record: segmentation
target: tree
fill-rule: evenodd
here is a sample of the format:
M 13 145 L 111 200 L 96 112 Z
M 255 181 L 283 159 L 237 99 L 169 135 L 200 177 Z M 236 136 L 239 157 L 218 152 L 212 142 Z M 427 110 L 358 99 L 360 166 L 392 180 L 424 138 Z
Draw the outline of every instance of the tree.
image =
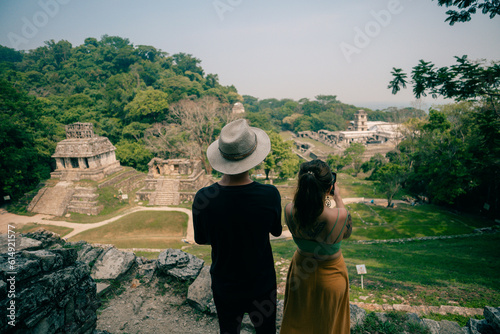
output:
M 51 165 L 51 155 L 55 150 L 56 142 L 62 139 L 59 127 L 53 118 L 44 114 L 40 101 L 24 92 L 18 90 L 5 80 L 0 80 L 0 202 L 7 195 L 14 199 L 18 199 L 26 192 L 30 191 L 41 181 L 50 177 Z
M 193 157 L 201 160 L 207 173 L 211 173 L 212 169 L 206 158 L 206 150 L 209 144 L 215 140 L 215 137 L 224 125 L 228 123 L 234 116 L 231 112 L 231 108 L 226 105 L 222 105 L 216 98 L 208 96 L 195 100 L 184 99 L 171 106 L 171 112 L 175 119 L 179 122 L 181 129 L 187 133 L 196 150 Z
M 324 105 L 326 105 L 331 103 L 335 103 L 338 101 L 336 100 L 337 96 L 335 95 L 317 95 L 315 97 L 318 102 Z
M 499 209 L 500 185 L 500 164 L 498 160 L 500 136 L 500 113 L 497 106 L 499 98 L 500 76 L 500 66 L 499 62 L 471 61 L 466 56 L 456 58 L 457 64 L 447 67 L 436 68 L 434 64 L 422 60 L 412 71 L 413 92 L 416 98 L 430 93 L 433 97 L 440 96 L 453 99 L 461 105 L 466 100 L 473 105 L 474 111 L 453 115 L 458 122 L 452 123 L 448 121 L 448 114 L 444 117 L 438 114 L 433 114 L 428 123 L 414 131 L 411 138 L 400 143 L 400 151 L 407 156 L 410 162 L 410 173 L 408 177 L 407 186 L 414 192 L 426 193 L 436 201 L 453 204 L 460 202 L 464 204 L 461 208 L 474 206 L 480 207 L 485 203 L 491 206 L 490 212 L 492 217 L 496 215 Z M 450 24 L 468 21 L 479 7 L 484 14 L 490 13 L 490 19 L 499 13 L 500 1 L 487 1 L 439 0 L 439 4 L 447 6 L 455 5 L 464 10 L 460 12 L 448 11 Z M 401 69 L 393 68 L 393 79 L 388 86 L 395 95 L 401 88 L 406 88 L 407 76 Z
M 500 15 L 500 2 L 497 0 L 486 0 L 482 1 L 476 0 L 438 0 L 439 6 L 447 6 L 445 7 L 455 6 L 462 11 L 450 10 L 445 13 L 449 16 L 444 22 L 449 22 L 450 25 L 454 25 L 455 22 L 467 22 L 471 20 L 471 15 L 476 13 L 477 9 L 481 10 L 484 15 L 489 13 L 490 19 L 494 18 L 496 15 Z
M 330 167 L 333 171 L 338 172 L 346 165 L 345 162 L 346 162 L 344 158 L 338 155 L 333 154 L 329 154 L 326 160 L 326 162 Z
M 360 143 L 351 143 L 349 147 L 344 151 L 344 156 L 349 158 L 352 159 L 351 162 L 353 168 L 356 175 L 360 172 L 362 163 L 363 163 L 362 159 L 362 155 L 363 155 L 366 149 L 364 145 Z
M 483 61 L 471 62 L 465 54 L 463 57 L 455 57 L 458 64 L 447 67 L 436 68 L 434 64 L 421 60 L 419 64 L 413 68 L 411 76 L 414 85 L 413 92 L 416 98 L 425 97 L 429 92 L 435 99 L 438 95 L 449 98 L 459 101 L 483 99 L 485 96 L 498 114 L 496 102 L 500 96 L 499 92 L 500 82 L 500 64 L 498 62 L 488 65 Z M 392 74 L 394 79 L 389 83 L 388 89 L 392 89 L 392 94 L 397 94 L 401 88 L 406 88 L 407 80 L 407 76 L 401 69 L 393 68 Z
M 175 65 L 175 70 L 177 74 L 183 75 L 187 71 L 193 72 L 203 76 L 204 72 L 202 68 L 197 65 L 201 63 L 201 60 L 189 54 L 183 53 L 182 52 L 173 55 L 172 57 L 174 61 Z
M 11 48 L 10 48 L 0 45 L 0 63 L 3 62 L 18 62 L 22 61 L 23 57 L 22 53 Z
M 124 139 L 116 144 L 116 155 L 118 160 L 125 165 L 130 166 L 140 171 L 144 172 L 148 171 L 148 163 L 153 157 L 152 153 L 146 149 L 142 142 L 134 141 Z
M 142 140 L 145 130 L 148 129 L 148 124 L 146 124 L 138 122 L 133 122 L 123 128 L 123 132 L 122 133 L 124 138 L 129 139 L 134 139 L 138 141 Z
M 361 165 L 361 171 L 362 169 L 364 173 L 370 172 L 368 171 L 373 170 L 372 175 L 367 179 L 373 179 L 372 177 L 377 173 L 378 169 L 384 165 L 386 161 L 382 154 L 378 153 L 375 154 L 375 155 L 371 157 L 369 161 L 365 162 Z
M 286 178 L 294 176 L 297 173 L 299 165 L 299 160 L 295 153 L 292 150 L 293 141 L 284 141 L 282 137 L 278 133 L 271 131 L 266 131 L 271 141 L 271 151 L 262 164 L 266 174 L 266 180 L 269 179 L 269 175 L 270 171 L 274 171 L 281 178 Z
M 144 141 L 146 148 L 156 156 L 165 159 L 177 158 L 183 156 L 188 156 L 186 149 L 186 142 L 189 141 L 189 135 L 182 132 L 181 126 L 178 124 L 162 122 L 164 123 L 156 123 L 144 132 Z
M 139 91 L 135 96 L 133 100 L 125 106 L 124 111 L 127 113 L 125 117 L 135 121 L 141 121 L 147 123 L 154 123 L 163 121 L 167 115 L 169 105 L 167 101 L 169 95 L 159 90 L 147 89 L 148 90 Z
M 401 188 L 402 183 L 404 182 L 407 176 L 407 170 L 405 167 L 395 164 L 391 163 L 387 163 L 378 169 L 376 175 L 376 179 L 378 182 L 378 189 L 386 195 L 388 202 L 388 207 L 390 207 L 394 196 Z

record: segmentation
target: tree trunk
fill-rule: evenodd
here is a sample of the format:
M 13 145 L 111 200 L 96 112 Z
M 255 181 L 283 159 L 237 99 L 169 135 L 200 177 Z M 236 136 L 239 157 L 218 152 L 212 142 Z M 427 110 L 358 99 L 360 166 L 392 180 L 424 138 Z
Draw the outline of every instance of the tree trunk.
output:
M 212 167 L 211 166 L 207 160 L 205 153 L 205 152 L 201 146 L 200 144 L 200 158 L 205 169 L 207 174 L 208 175 L 210 176 L 212 171 Z

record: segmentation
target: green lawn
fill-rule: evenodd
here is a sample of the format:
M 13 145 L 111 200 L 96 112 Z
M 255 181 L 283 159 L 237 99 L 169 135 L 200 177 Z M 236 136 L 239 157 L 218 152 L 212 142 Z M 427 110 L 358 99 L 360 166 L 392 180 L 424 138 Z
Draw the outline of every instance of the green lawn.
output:
M 113 244 L 120 248 L 152 248 L 156 249 L 171 248 L 181 248 L 184 244 L 181 240 L 186 234 L 188 215 L 182 212 L 172 211 L 142 211 L 130 214 L 104 226 L 85 231 L 70 239 L 70 241 L 84 240 L 93 243 Z
M 480 235 L 474 238 L 461 238 L 441 240 L 415 241 L 399 244 L 379 244 L 365 245 L 347 241 L 343 242 L 343 252 L 349 272 L 351 291 L 351 301 L 355 301 L 361 296 L 368 296 L 367 302 L 394 304 L 407 302 L 413 305 L 452 305 L 456 302 L 458 306 L 482 308 L 487 305 L 497 307 L 500 303 L 500 261 L 498 257 L 500 253 L 500 234 Z M 279 263 L 276 267 L 279 282 L 283 282 L 287 269 L 296 247 L 292 240 L 280 240 L 272 242 L 275 261 Z M 364 276 L 364 291 L 360 286 L 360 277 L 356 271 L 356 264 L 365 264 L 368 274 Z
M 351 214 L 353 221 L 353 232 L 352 236 L 353 240 L 384 239 L 405 238 L 429 236 L 450 235 L 454 235 L 472 233 L 475 228 L 489 226 L 493 223 L 479 217 L 455 214 L 445 209 L 432 205 L 424 205 L 412 206 L 405 204 L 400 204 L 393 208 L 360 203 L 353 203 L 346 205 Z
M 16 233 L 26 233 L 33 232 L 41 228 L 58 234 L 62 237 L 72 232 L 74 230 L 71 228 L 59 226 L 42 224 L 34 223 L 28 223 L 21 226 L 17 227 L 16 228 Z

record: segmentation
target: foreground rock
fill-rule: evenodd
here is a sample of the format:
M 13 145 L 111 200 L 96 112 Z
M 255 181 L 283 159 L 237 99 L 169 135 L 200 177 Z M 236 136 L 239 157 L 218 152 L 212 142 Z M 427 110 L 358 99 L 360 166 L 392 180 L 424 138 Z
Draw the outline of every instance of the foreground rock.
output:
M 211 288 L 211 284 L 210 267 L 204 266 L 199 275 L 193 283 L 189 286 L 187 298 L 188 303 L 199 311 L 215 315 L 216 311 Z
M 77 261 L 77 251 L 73 249 L 60 248 L 54 249 L 41 249 L 42 245 L 48 245 L 54 243 L 30 238 L 19 235 L 16 239 L 16 244 L 31 245 L 27 250 L 17 251 L 14 262 L 8 253 L 0 254 L 0 303 L 8 312 L 7 316 L 0 317 L 0 332 L 7 333 L 92 333 L 96 326 L 97 317 L 95 312 L 100 305 L 96 295 L 96 286 L 90 275 L 90 271 L 87 265 Z M 43 239 L 48 234 L 41 234 Z
M 186 253 L 178 249 L 166 249 L 159 254 L 157 265 L 158 274 L 172 276 L 183 281 L 192 280 L 196 279 L 204 265 L 204 261 L 188 253 Z
M 119 250 L 115 248 L 110 248 L 99 256 L 95 262 L 94 266 L 92 268 L 92 278 L 97 279 L 114 280 L 126 274 L 135 263 L 136 257 L 134 253 L 130 252 L 126 252 Z

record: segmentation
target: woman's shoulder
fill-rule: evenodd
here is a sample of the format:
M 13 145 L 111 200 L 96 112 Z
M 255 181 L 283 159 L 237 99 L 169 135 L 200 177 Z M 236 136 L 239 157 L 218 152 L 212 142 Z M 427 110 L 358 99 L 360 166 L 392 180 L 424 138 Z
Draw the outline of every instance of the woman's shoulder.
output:
M 347 212 L 348 210 L 346 208 L 342 207 L 341 208 L 335 207 L 325 207 L 325 211 L 330 213 L 334 213 L 336 214 L 340 212 L 341 214 Z
M 324 211 L 326 220 L 331 221 L 334 223 L 338 220 L 344 219 L 348 216 L 349 212 L 346 208 L 341 208 L 333 207 L 335 208 L 326 207 Z

